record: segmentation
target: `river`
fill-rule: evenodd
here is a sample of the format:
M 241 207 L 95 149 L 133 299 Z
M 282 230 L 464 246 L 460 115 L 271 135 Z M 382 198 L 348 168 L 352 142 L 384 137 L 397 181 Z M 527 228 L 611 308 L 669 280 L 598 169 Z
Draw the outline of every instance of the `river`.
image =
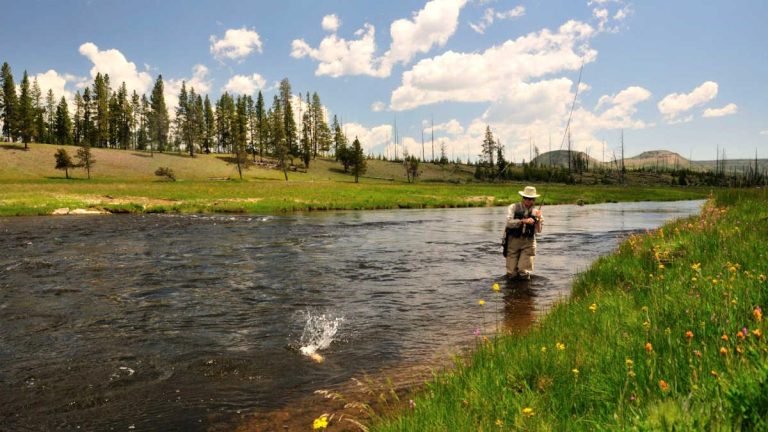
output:
M 241 215 L 127 215 L 0 218 L 0 430 L 131 430 L 196 431 L 238 424 L 246 413 L 285 409 L 318 389 L 339 387 L 354 377 L 417 364 L 436 364 L 472 345 L 476 330 L 488 335 L 497 324 L 487 311 L 498 311 L 498 325 L 506 330 L 525 328 L 557 300 L 566 297 L 574 274 L 587 268 L 596 257 L 609 253 L 629 234 L 655 228 L 667 221 L 699 212 L 702 201 L 605 204 L 586 206 L 544 206 L 545 228 L 538 241 L 537 276 L 524 295 L 505 293 L 494 297 L 490 285 L 503 279 L 504 263 L 499 244 L 507 208 L 490 208 L 328 212 L 271 216 Z

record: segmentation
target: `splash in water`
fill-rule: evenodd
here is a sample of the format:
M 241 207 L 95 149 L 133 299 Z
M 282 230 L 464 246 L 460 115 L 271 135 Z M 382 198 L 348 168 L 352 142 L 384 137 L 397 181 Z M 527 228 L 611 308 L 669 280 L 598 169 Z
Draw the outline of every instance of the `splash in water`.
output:
M 329 347 L 337 333 L 341 324 L 345 319 L 342 317 L 335 317 L 331 315 L 312 313 L 308 311 L 303 313 L 306 320 L 303 331 L 298 343 L 299 351 L 304 355 L 309 357 L 314 361 L 318 363 L 324 361 L 324 357 L 318 352 Z

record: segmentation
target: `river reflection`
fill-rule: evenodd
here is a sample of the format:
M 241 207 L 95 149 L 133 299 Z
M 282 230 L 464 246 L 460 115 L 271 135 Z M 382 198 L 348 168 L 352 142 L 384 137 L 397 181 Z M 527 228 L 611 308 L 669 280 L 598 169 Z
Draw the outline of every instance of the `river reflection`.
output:
M 494 295 L 490 285 L 503 279 L 504 262 L 499 245 L 506 208 L 451 209 L 317 213 L 274 217 L 141 215 L 93 217 L 0 218 L 0 430 L 202 430 L 237 424 L 248 413 L 284 409 L 319 388 L 335 388 L 362 374 L 395 369 L 405 364 L 437 364 L 473 343 L 475 328 L 487 333 L 495 328 L 492 315 L 500 316 L 504 329 L 523 329 L 557 300 L 568 295 L 571 278 L 600 255 L 608 253 L 629 233 L 655 228 L 667 220 L 698 212 L 700 202 L 610 204 L 591 206 L 554 206 L 543 209 L 547 223 L 540 239 L 536 267 L 539 276 L 527 286 L 504 287 L 502 295 Z M 324 320 L 337 325 L 324 344 L 305 335 L 310 317 L 319 330 Z M 301 353 L 308 340 L 316 341 L 322 364 Z

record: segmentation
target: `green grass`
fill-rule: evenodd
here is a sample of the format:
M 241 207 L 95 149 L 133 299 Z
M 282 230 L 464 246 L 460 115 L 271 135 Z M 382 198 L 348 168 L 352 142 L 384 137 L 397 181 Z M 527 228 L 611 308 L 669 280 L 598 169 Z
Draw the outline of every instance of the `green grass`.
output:
M 768 193 L 764 190 L 723 191 L 710 200 L 700 216 L 674 222 L 648 234 L 628 238 L 614 255 L 601 258 L 575 281 L 572 297 L 555 307 L 530 331 L 479 342 L 476 351 L 451 371 L 437 375 L 415 399 L 415 408 L 377 418 L 371 431 L 528 430 L 556 431 L 567 430 L 768 430 L 768 349 L 765 320 L 757 311 L 768 307 Z M 468 307 L 477 307 L 475 299 L 466 299 Z
M 234 166 L 228 163 L 219 155 L 200 155 L 194 158 L 176 154 L 153 154 L 116 150 L 94 149 L 95 164 L 90 181 L 85 178 L 85 172 L 79 169 L 70 174 L 75 178 L 66 181 L 63 172 L 54 169 L 54 153 L 60 146 L 32 144 L 29 151 L 24 151 L 19 145 L 0 145 L 0 216 L 49 214 L 61 207 L 105 210 L 112 212 L 170 212 L 193 213 L 228 212 L 266 213 L 342 209 L 368 209 L 458 207 L 506 205 L 519 199 L 517 192 L 524 184 L 502 184 L 470 183 L 472 171 L 462 166 L 441 167 L 431 164 L 422 164 L 423 174 L 415 185 L 406 183 L 402 167 L 396 163 L 370 160 L 368 175 L 355 184 L 350 175 L 341 172 L 340 165 L 332 160 L 320 159 L 313 161 L 308 172 L 289 172 L 289 181 L 284 181 L 282 172 L 273 169 L 253 168 L 245 172 L 244 180 L 239 180 Z M 547 205 L 579 202 L 587 204 L 612 201 L 677 200 L 704 198 L 709 190 L 703 188 L 538 185 Z M 172 182 L 155 177 L 154 172 L 160 166 L 172 168 L 179 181 Z M 66 147 L 72 155 L 77 150 L 73 147 Z

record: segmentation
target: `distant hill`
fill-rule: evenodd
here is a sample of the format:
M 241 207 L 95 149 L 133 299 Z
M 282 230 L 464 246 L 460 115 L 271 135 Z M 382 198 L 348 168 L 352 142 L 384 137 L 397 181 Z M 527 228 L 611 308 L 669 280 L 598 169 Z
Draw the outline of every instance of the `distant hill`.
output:
M 556 151 L 546 152 L 533 159 L 532 162 L 537 165 L 544 166 L 553 166 L 568 167 L 568 160 L 569 150 L 554 150 Z M 580 151 L 572 151 L 569 153 L 576 157 L 582 157 L 589 161 L 589 167 L 595 167 L 600 166 L 601 162 L 589 156 L 585 153 Z
M 625 158 L 624 163 L 628 169 L 637 169 L 641 168 L 666 170 L 670 169 L 687 168 L 696 171 L 711 171 L 715 169 L 716 160 L 692 161 L 674 152 L 666 150 L 654 150 L 643 152 L 635 156 Z M 557 150 L 556 151 L 546 152 L 533 159 L 536 164 L 544 166 L 555 166 L 568 167 L 568 150 Z M 725 164 L 726 171 L 740 173 L 748 167 L 754 167 L 755 159 L 726 159 Z M 608 166 L 614 164 L 613 159 L 604 163 L 588 156 L 590 167 Z M 757 159 L 758 168 L 762 171 L 768 170 L 768 159 Z M 583 157 L 588 157 L 584 152 L 573 151 L 574 156 L 579 155 Z

